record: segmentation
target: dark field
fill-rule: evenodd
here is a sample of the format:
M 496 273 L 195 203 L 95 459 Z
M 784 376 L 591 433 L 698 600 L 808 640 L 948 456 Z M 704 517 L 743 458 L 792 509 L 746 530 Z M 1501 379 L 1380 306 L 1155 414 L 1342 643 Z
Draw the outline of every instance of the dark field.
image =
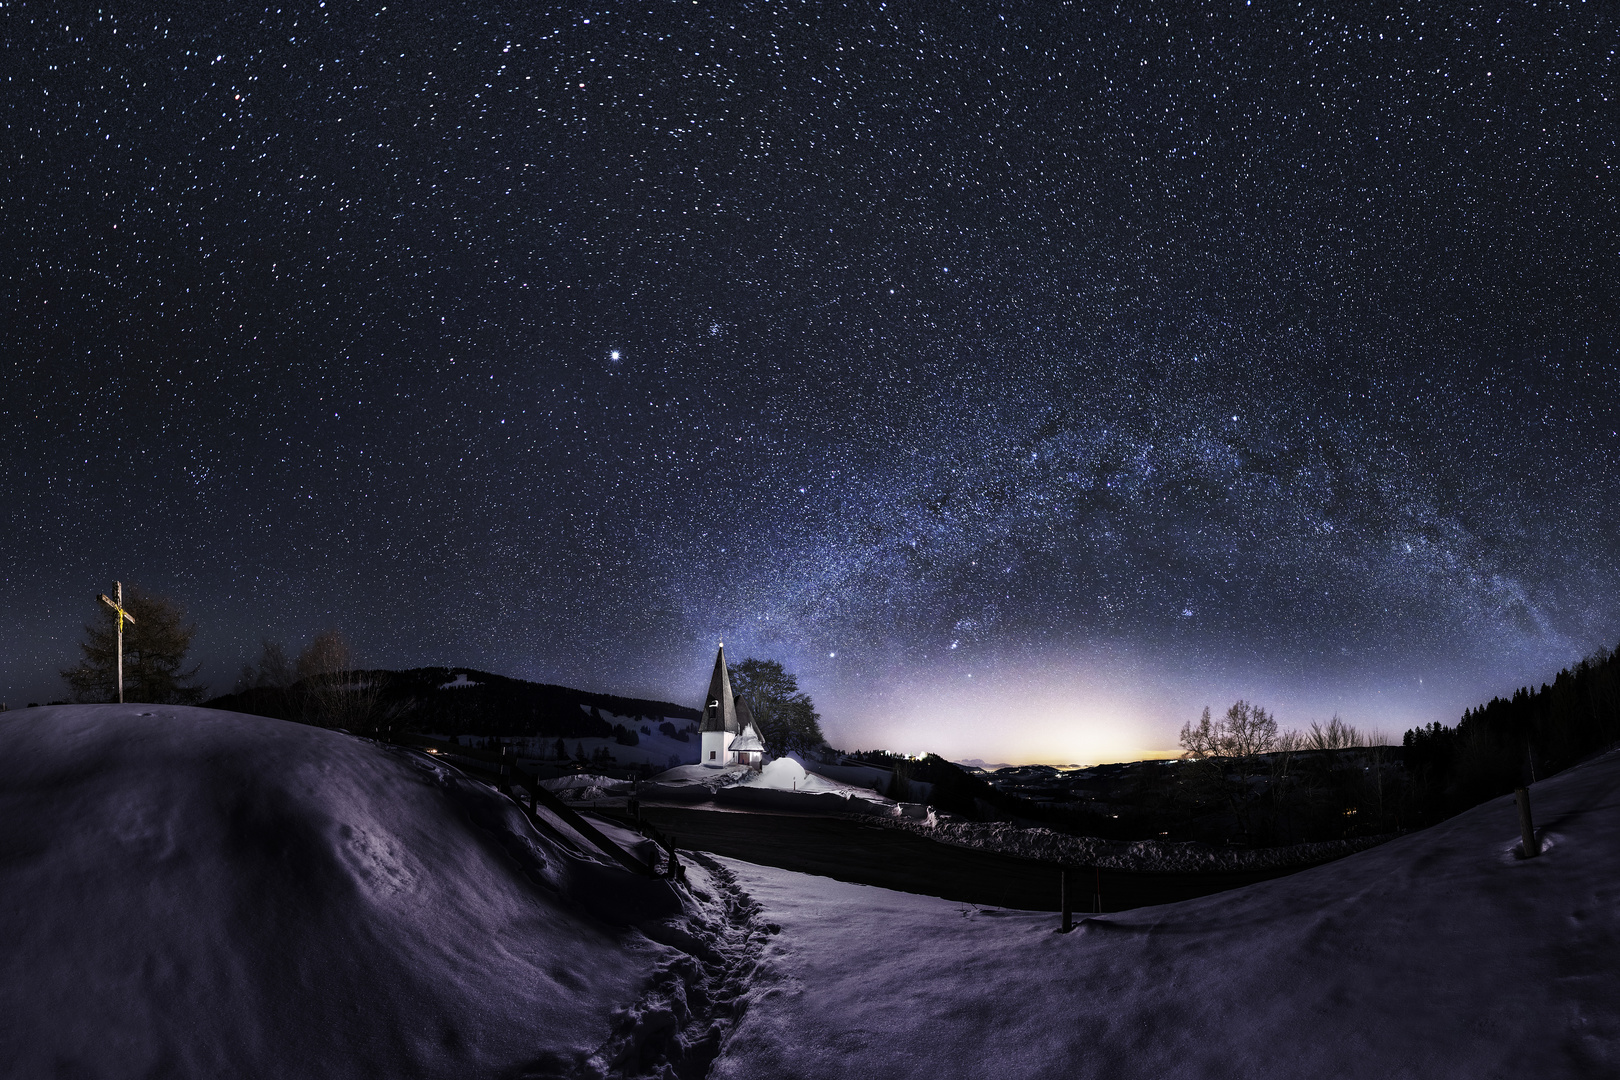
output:
M 984 906 L 1056 911 L 1060 909 L 1060 870 L 1054 865 L 938 843 L 907 832 L 843 818 L 764 813 L 747 813 L 644 804 L 641 815 L 683 848 L 694 849 L 765 865 Z M 1148 873 L 1090 869 L 1069 871 L 1075 912 L 1095 912 L 1098 891 L 1103 912 L 1174 902 L 1232 889 L 1297 872 L 1292 868 L 1232 873 Z M 626 821 L 623 809 L 599 809 L 595 812 Z

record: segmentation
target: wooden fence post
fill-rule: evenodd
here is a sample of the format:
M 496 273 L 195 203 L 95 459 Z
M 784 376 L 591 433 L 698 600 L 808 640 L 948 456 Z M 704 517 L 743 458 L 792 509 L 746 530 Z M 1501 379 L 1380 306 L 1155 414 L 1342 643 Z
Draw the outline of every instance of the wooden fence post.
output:
M 1060 873 L 1061 926 L 1060 932 L 1067 933 L 1073 930 L 1073 914 L 1069 871 L 1067 867 L 1061 867 Z
M 1521 827 L 1523 858 L 1531 858 L 1539 855 L 1539 845 L 1536 840 L 1534 830 L 1528 789 L 1522 787 L 1515 790 Z

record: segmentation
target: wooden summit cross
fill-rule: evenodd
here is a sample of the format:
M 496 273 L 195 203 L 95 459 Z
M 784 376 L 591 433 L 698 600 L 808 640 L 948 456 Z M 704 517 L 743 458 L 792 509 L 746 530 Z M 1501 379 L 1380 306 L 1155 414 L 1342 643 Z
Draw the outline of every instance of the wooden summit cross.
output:
M 123 629 L 125 619 L 133 626 L 136 620 L 123 608 L 121 582 L 115 582 L 115 592 L 116 600 L 110 598 L 105 594 L 99 594 L 99 600 L 116 612 L 117 630 L 117 676 L 118 700 L 120 704 L 124 703 L 124 685 L 122 656 L 123 642 Z

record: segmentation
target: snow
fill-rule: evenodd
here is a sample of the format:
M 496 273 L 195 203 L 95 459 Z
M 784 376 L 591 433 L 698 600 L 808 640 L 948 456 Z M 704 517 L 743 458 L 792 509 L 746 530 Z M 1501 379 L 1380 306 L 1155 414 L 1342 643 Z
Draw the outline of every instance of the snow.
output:
M 577 751 L 583 751 L 587 761 L 601 749 L 605 749 L 617 765 L 648 765 L 661 769 L 669 767 L 671 762 L 696 763 L 701 749 L 698 736 L 692 733 L 686 741 L 668 737 L 658 730 L 660 723 L 669 722 L 679 730 L 685 728 L 689 721 L 676 718 L 654 718 L 650 720 L 600 710 L 600 716 L 610 724 L 617 723 L 638 734 L 639 742 L 634 746 L 627 746 L 610 737 L 572 737 L 563 739 L 565 749 L 571 760 Z M 523 756 L 555 763 L 556 736 L 508 738 Z M 642 726 L 648 727 L 650 733 L 641 733 Z
M 769 761 L 760 771 L 744 781 L 748 786 L 762 789 L 819 793 L 833 793 L 880 802 L 888 802 L 868 788 L 836 781 L 813 771 L 808 771 L 800 761 L 791 756 Z
M 515 804 L 427 756 L 300 724 L 199 708 L 105 705 L 37 708 L 0 715 L 0 909 L 7 914 L 0 996 L 0 1058 L 8 1075 L 360 1077 L 590 1074 L 613 1057 L 681 1050 L 683 1025 L 698 1026 L 694 1046 L 714 1021 L 688 1006 L 716 976 L 724 920 L 659 881 L 636 877 L 530 824 Z
M 640 788 L 645 799 L 689 802 L 711 800 L 732 806 L 813 814 L 893 814 L 895 804 L 867 788 L 838 782 L 806 770 L 799 760 L 791 756 L 768 761 L 758 772 L 743 764 L 716 768 L 702 765 L 681 766 L 655 776 Z
M 697 764 L 687 764 L 670 769 L 651 778 L 650 783 L 673 785 L 694 784 L 712 787 L 726 786 L 740 782 L 752 771 L 745 765 L 734 765 L 719 767 Z
M 771 798 L 770 805 L 778 809 L 796 808 L 807 813 L 891 813 L 894 803 L 864 786 L 836 781 L 814 772 L 808 772 L 800 759 L 793 755 L 769 761 L 759 771 L 741 764 L 716 767 L 702 764 L 686 764 L 667 769 L 639 785 L 642 798 L 655 800 L 662 798 L 686 802 L 714 799 L 730 802 L 759 802 L 765 792 L 786 793 L 788 799 Z M 547 788 L 562 797 L 579 802 L 630 794 L 633 784 L 588 772 L 542 781 Z M 793 799 L 794 795 L 830 796 L 834 798 Z
M 779 790 L 798 790 L 802 787 L 808 788 L 809 775 L 803 767 L 791 758 L 779 758 L 766 763 L 757 775 L 749 781 L 750 785 Z
M 564 800 L 589 801 L 605 797 L 626 794 L 633 790 L 631 782 L 595 774 L 570 774 L 569 775 L 540 781 L 541 785 Z
M 1534 786 L 1534 809 L 1553 843 L 1540 858 L 1518 858 L 1516 809 L 1511 797 L 1497 799 L 1430 829 L 1298 874 L 1183 903 L 1084 918 L 1073 934 L 1057 934 L 1057 916 L 988 909 L 719 859 L 774 932 L 747 996 L 747 1009 L 711 1074 L 715 1077 L 1185 1077 L 1245 1076 L 1378 1078 L 1583 1077 L 1620 1074 L 1620 893 L 1620 753 L 1613 753 Z
M 685 852 L 690 889 L 631 875 L 430 756 L 278 720 L 198 709 L 133 705 L 47 707 L 0 715 L 0 907 L 7 915 L 0 997 L 0 1057 L 8 1075 L 316 1076 L 1113 1077 L 1583 1077 L 1620 1074 L 1620 752 L 1534 785 L 1544 854 L 1521 859 L 1513 799 L 1497 799 L 1436 827 L 1288 877 L 1188 902 L 1081 919 L 1073 934 L 1056 934 L 1057 915 L 988 909 Z M 718 790 L 776 798 L 849 800 L 793 790 L 799 775 L 785 765 Z M 646 842 L 605 820 L 599 827 L 628 845 Z
M 814 771 L 808 771 L 800 761 L 790 756 L 768 762 L 760 771 L 744 781 L 746 786 L 759 789 L 817 794 L 834 794 L 848 800 L 857 800 L 877 806 L 892 807 L 893 802 L 866 787 L 834 780 Z

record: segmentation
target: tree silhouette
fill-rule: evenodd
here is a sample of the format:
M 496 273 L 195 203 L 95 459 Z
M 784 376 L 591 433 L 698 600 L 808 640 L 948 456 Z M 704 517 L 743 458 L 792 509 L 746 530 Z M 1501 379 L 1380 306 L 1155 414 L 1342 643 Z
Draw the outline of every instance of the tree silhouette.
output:
M 386 722 L 379 708 L 384 673 L 357 670 L 353 650 L 339 631 L 331 629 L 321 632 L 299 655 L 296 670 L 305 705 L 306 720 L 317 725 L 344 729 L 359 734 L 371 734 Z
M 191 683 L 201 665 L 184 670 L 184 661 L 197 627 L 186 624 L 184 612 L 174 600 L 131 585 L 125 588 L 124 605 L 136 621 L 126 626 L 124 636 L 125 701 L 165 704 L 193 704 L 205 697 L 205 687 Z M 82 658 L 78 664 L 60 672 L 78 702 L 109 702 L 118 700 L 116 614 L 98 605 L 96 623 L 85 625 L 85 640 L 80 642 Z
M 1291 733 L 1285 738 L 1279 731 L 1276 720 L 1263 708 L 1239 699 L 1219 719 L 1212 718 L 1210 708 L 1205 707 L 1198 722 L 1184 724 L 1180 734 L 1180 743 L 1190 767 L 1185 774 L 1195 789 L 1207 795 L 1217 795 L 1225 800 L 1245 835 L 1252 838 L 1255 832 L 1252 811 L 1253 793 L 1249 778 L 1258 770 L 1260 757 L 1278 749 L 1283 743 L 1289 751 L 1299 746 L 1299 737 Z
M 265 639 L 261 643 L 261 656 L 258 665 L 245 664 L 233 692 L 241 693 L 256 689 L 282 689 L 292 684 L 296 678 L 295 670 L 280 643 Z
M 781 756 L 793 750 L 806 751 L 813 750 L 825 742 L 811 698 L 800 690 L 795 677 L 777 661 L 748 658 L 728 666 L 729 674 L 735 694 L 748 697 L 760 736 L 773 756 Z

